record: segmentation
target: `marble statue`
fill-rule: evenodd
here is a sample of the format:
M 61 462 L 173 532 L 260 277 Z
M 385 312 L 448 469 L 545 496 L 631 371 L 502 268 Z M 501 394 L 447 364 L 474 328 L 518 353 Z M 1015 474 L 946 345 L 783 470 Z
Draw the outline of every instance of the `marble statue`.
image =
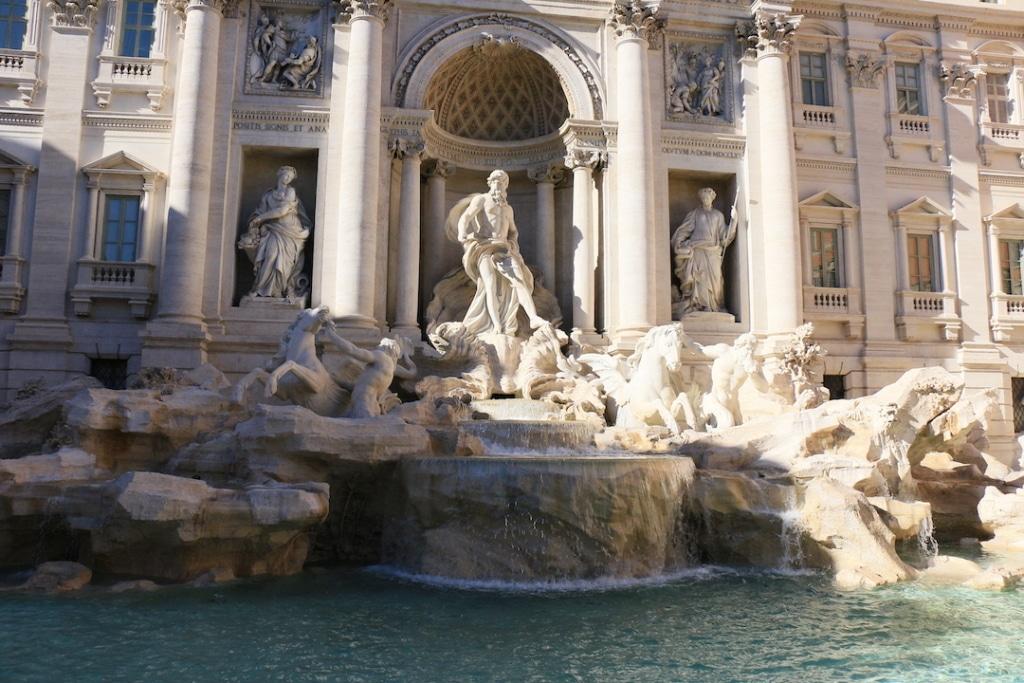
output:
M 547 322 L 537 314 L 533 298 L 534 283 L 532 274 L 525 264 L 518 245 L 518 235 L 513 210 L 507 201 L 508 173 L 496 169 L 488 178 L 489 192 L 469 196 L 457 203 L 450 213 L 446 227 L 448 237 L 461 245 L 463 249 L 462 263 L 465 271 L 476 286 L 476 292 L 463 321 L 467 328 L 475 334 L 494 333 L 516 337 L 519 331 L 519 310 L 525 311 L 531 329 L 535 329 Z
M 239 241 L 238 248 L 244 250 L 253 262 L 255 280 L 250 295 L 256 297 L 293 299 L 305 296 L 307 287 L 302 274 L 304 263 L 304 245 L 310 234 L 312 224 L 301 201 L 291 185 L 296 178 L 296 170 L 290 166 L 281 166 L 277 172 L 277 185 L 263 195 L 256 209 L 249 218 L 247 231 Z
M 685 334 L 681 322 L 651 328 L 645 335 L 629 358 L 608 354 L 581 353 L 578 360 L 591 368 L 607 395 L 614 401 L 615 427 L 642 428 L 646 426 L 664 426 L 677 435 L 687 428 L 698 429 L 703 426 L 693 403 L 692 394 L 679 371 L 685 358 L 700 359 L 699 349 Z
M 251 387 L 258 382 L 264 384 L 264 398 L 274 398 L 310 409 L 320 415 L 359 418 L 378 417 L 400 404 L 400 400 L 388 389 L 395 379 L 414 379 L 418 370 L 411 359 L 411 344 L 406 340 L 385 338 L 373 349 L 361 349 L 338 334 L 328 306 L 302 310 L 282 337 L 278 352 L 264 367 L 253 370 L 240 380 L 233 390 L 233 399 L 243 404 Z M 319 333 L 342 354 L 350 369 L 346 376 L 329 371 L 317 354 L 316 340 Z
M 668 83 L 669 95 L 669 108 L 671 112 L 710 117 L 719 116 L 723 113 L 722 94 L 726 63 L 716 52 L 706 47 L 699 49 L 681 44 L 670 45 L 671 63 L 671 72 Z
M 321 69 L 322 55 L 321 50 L 315 37 L 309 36 L 306 41 L 306 45 L 296 56 L 288 57 L 282 62 L 283 68 L 281 78 L 290 88 L 303 90 L 316 88 L 315 79 Z
M 738 336 L 733 345 L 723 343 L 699 347 L 702 353 L 713 360 L 711 368 L 711 389 L 703 398 L 702 409 L 705 415 L 713 421 L 710 425 L 717 431 L 740 424 L 743 420 L 740 402 L 740 389 L 749 380 L 753 381 L 759 389 L 766 392 L 770 390 L 768 381 L 765 377 L 763 365 L 755 354 L 757 339 L 755 335 L 748 333 Z
M 697 311 L 724 312 L 725 300 L 724 278 L 722 270 L 725 251 L 735 238 L 737 226 L 736 207 L 732 209 L 730 221 L 727 226 L 722 213 L 712 206 L 717 194 L 710 188 L 703 188 L 698 192 L 702 206 L 691 211 L 676 229 L 671 240 L 674 258 L 674 271 L 679 284 L 680 313 L 684 314 Z

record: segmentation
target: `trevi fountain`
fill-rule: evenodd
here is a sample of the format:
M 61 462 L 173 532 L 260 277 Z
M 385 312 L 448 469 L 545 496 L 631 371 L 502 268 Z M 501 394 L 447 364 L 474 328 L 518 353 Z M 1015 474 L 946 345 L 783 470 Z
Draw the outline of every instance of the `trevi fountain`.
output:
M 71 262 L 45 260 L 62 217 L 53 160 L 39 162 L 28 288 L 0 280 L 2 300 L 24 311 L 4 343 L 0 410 L 0 681 L 1024 681 L 1024 468 L 1009 422 L 1019 273 L 1014 255 L 993 266 L 992 319 L 965 302 L 977 294 L 962 267 L 973 243 L 955 235 L 972 209 L 958 193 L 955 216 L 928 197 L 894 210 L 892 234 L 917 251 L 875 239 L 871 191 L 948 172 L 925 167 L 946 153 L 906 54 L 931 64 L 936 49 L 900 42 L 880 61 L 839 56 L 839 46 L 867 50 L 869 39 L 823 37 L 822 61 L 795 59 L 792 73 L 813 101 L 832 78 L 814 70 L 847 69 L 856 98 L 876 97 L 879 76 L 894 68 L 899 84 L 888 153 L 861 148 L 871 125 L 844 134 L 842 108 L 806 104 L 802 123 L 819 127 L 793 136 L 786 55 L 801 20 L 790 3 L 616 1 L 598 5 L 615 60 L 615 127 L 606 122 L 596 63 L 518 4 L 563 14 L 580 3 L 496 3 L 500 10 L 449 21 L 416 48 L 395 46 L 393 4 L 414 18 L 439 5 L 342 0 L 337 44 L 328 38 L 324 3 L 161 3 L 151 18 L 165 48 L 165 4 L 182 12 L 168 187 L 162 173 L 126 152 L 88 165 L 87 273 L 71 290 L 65 322 L 62 276 Z M 144 119 L 173 93 L 148 81 L 165 60 L 121 62 L 104 46 L 92 92 L 100 109 L 59 119 L 99 128 L 134 96 Z M 797 204 L 796 168 L 845 173 L 834 156 L 855 145 L 862 210 L 824 190 Z M 71 65 L 98 5 L 51 0 L 51 49 Z M 510 100 L 477 101 L 487 145 L 440 128 L 464 82 Z M 799 8 L 814 17 L 841 18 L 852 32 L 911 20 L 886 10 L 824 2 Z M 962 109 L 982 76 L 941 51 L 944 101 Z M 668 83 L 660 105 L 677 132 L 706 126 L 704 143 L 656 140 L 648 77 Z M 702 30 L 738 11 L 750 17 L 718 44 L 676 24 L 662 37 L 663 4 Z M 994 259 L 1022 227 L 1019 203 L 986 218 Z M 255 104 L 323 99 L 336 74 L 323 131 L 308 125 L 300 104 L 263 114 Z M 727 137 L 751 92 L 760 100 L 748 143 Z M 507 111 L 523 84 L 484 80 L 519 75 L 544 95 L 529 108 Z M 1003 159 L 998 142 L 968 147 L 1010 174 L 1024 157 Z M 851 260 L 896 255 L 907 263 L 843 271 L 839 256 Z M 231 68 L 238 99 L 203 101 Z M 8 247 L 2 278 L 19 277 L 26 252 Z M 110 0 L 106 38 L 143 20 L 120 18 Z M 988 118 L 1009 86 L 988 74 Z M 730 149 L 750 155 L 757 173 L 728 169 Z M 37 168 L 0 158 L 0 175 L 36 174 Z M 236 41 L 234 58 L 216 62 L 217 36 Z M 230 107 L 236 124 L 223 140 L 213 134 Z M 381 96 L 382 66 L 397 69 L 392 91 Z M 1019 74 L 1024 58 L 1007 52 L 1001 71 Z M 950 174 L 962 173 L 952 121 Z M 41 82 L 16 81 L 25 104 Z M 928 20 L 943 32 L 963 17 Z M 694 7 L 714 7 L 712 19 L 693 17 Z M 417 70 L 432 68 L 449 91 Z

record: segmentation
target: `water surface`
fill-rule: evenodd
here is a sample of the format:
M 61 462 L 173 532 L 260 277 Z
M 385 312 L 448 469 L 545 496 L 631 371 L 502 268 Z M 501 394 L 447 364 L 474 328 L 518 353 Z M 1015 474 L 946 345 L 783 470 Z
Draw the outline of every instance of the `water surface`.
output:
M 250 581 L 209 588 L 171 587 L 153 593 L 113 594 L 87 591 L 70 597 L 6 596 L 0 597 L 0 681 L 678 681 L 793 681 L 994 682 L 1024 681 L 1024 593 L 991 593 L 911 584 L 871 591 L 839 592 L 823 576 L 775 574 L 706 568 L 650 584 L 562 584 L 543 591 L 524 586 L 492 585 L 468 587 L 413 581 L 386 571 L 329 570 L 285 579 Z

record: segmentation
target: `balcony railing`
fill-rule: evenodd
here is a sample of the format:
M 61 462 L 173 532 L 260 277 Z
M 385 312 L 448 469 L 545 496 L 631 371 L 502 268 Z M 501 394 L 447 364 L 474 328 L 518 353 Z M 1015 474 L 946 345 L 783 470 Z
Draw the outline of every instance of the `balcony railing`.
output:
M 143 318 L 148 317 L 150 305 L 154 297 L 154 280 L 155 268 L 152 264 L 141 262 L 101 261 L 93 259 L 81 259 L 78 263 L 76 283 L 72 289 L 71 296 L 75 314 L 83 317 L 91 315 L 93 304 L 98 300 L 119 300 L 127 302 L 133 316 Z
M 25 261 L 21 258 L 10 256 L 0 256 L 0 313 L 11 314 L 19 312 L 21 302 L 25 292 L 22 282 Z
M 929 136 L 931 131 L 931 123 L 929 118 L 925 116 L 910 115 L 894 114 L 894 128 L 897 135 L 918 136 Z
M 106 108 L 116 94 L 143 94 L 149 99 L 151 109 L 155 111 L 161 109 L 166 88 L 165 80 L 166 60 L 157 58 L 139 58 L 105 55 L 100 55 L 97 77 L 92 84 L 98 107 Z
M 945 340 L 950 341 L 958 341 L 962 325 L 956 309 L 956 293 L 949 292 L 910 291 L 898 291 L 898 307 L 897 326 L 903 340 L 913 341 L 919 339 L 929 328 L 934 331 L 938 326 Z
M 40 81 L 37 74 L 39 58 L 38 54 L 32 51 L 12 50 L 0 51 L 0 85 L 7 85 L 16 87 L 22 101 L 26 104 L 31 104 L 39 87 Z
M 998 146 L 1019 147 L 1024 147 L 1024 125 L 1013 123 L 982 122 L 982 128 L 983 136 L 990 143 Z
M 837 123 L 836 110 L 832 107 L 825 107 L 803 104 L 797 105 L 796 118 L 796 125 L 801 126 L 820 128 L 834 128 Z
M 851 312 L 849 290 L 842 288 L 829 288 L 804 286 L 805 302 L 805 311 L 812 313 L 834 313 L 847 314 Z

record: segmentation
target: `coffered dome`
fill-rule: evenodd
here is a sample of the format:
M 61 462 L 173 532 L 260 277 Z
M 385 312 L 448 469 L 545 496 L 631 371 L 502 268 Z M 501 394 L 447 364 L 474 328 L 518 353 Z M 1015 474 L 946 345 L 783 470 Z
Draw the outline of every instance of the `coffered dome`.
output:
M 483 43 L 458 53 L 439 69 L 432 79 L 426 97 L 427 107 L 435 111 L 435 121 L 441 129 L 458 136 L 476 140 L 503 142 L 533 139 L 555 132 L 569 116 L 567 99 L 554 69 L 540 56 L 518 45 L 511 39 L 499 39 L 486 34 Z

